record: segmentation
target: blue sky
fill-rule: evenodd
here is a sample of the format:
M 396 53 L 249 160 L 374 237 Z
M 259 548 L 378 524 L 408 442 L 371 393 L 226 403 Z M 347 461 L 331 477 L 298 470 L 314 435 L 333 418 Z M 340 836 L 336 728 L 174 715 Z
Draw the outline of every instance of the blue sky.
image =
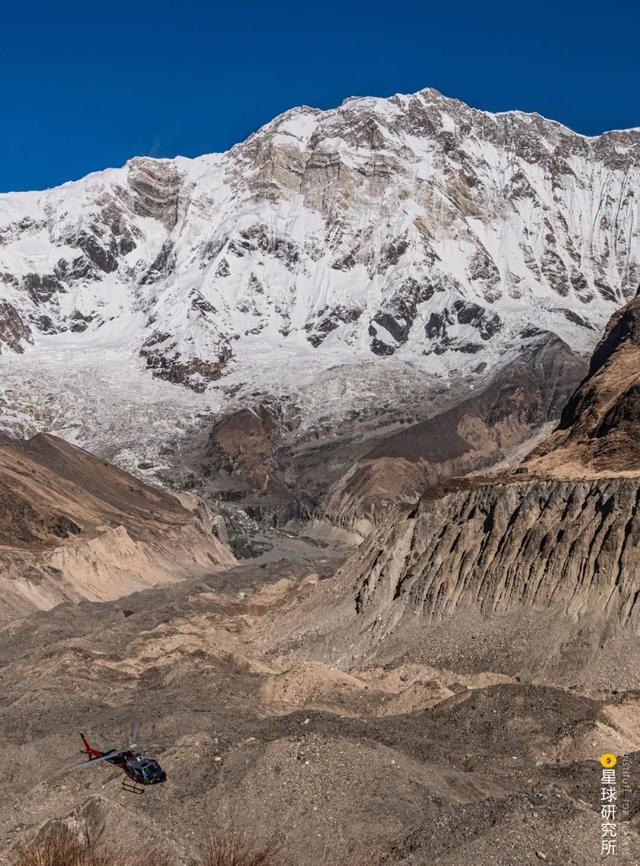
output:
M 531 3 L 446 0 L 436 3 L 327 0 L 323 3 L 243 0 L 221 4 L 178 0 L 174 3 L 113 0 L 106 4 L 37 1 L 5 4 L 0 33 L 0 191 L 48 187 L 103 167 L 120 165 L 133 155 L 194 155 L 228 148 L 280 112 L 301 102 L 327 109 L 351 95 L 390 95 L 431 86 L 482 109 L 538 111 L 588 135 L 608 129 L 640 126 L 639 17 L 638 3 L 561 0 Z

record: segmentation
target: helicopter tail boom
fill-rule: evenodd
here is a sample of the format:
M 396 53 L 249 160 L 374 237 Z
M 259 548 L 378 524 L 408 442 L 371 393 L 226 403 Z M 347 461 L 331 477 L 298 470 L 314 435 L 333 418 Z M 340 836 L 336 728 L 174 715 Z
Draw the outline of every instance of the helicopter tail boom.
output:
M 84 746 L 83 752 L 85 752 L 89 757 L 91 759 L 102 757 L 103 753 L 96 749 L 92 747 L 88 741 L 83 733 L 80 733 L 81 738 Z

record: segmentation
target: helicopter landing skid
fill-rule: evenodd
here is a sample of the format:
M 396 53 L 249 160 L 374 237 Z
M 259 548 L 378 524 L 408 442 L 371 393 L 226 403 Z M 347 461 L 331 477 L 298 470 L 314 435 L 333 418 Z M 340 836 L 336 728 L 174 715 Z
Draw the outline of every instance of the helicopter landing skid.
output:
M 140 795 L 145 793 L 145 788 L 141 785 L 136 782 L 125 779 L 122 782 L 122 789 L 127 792 L 136 794 Z

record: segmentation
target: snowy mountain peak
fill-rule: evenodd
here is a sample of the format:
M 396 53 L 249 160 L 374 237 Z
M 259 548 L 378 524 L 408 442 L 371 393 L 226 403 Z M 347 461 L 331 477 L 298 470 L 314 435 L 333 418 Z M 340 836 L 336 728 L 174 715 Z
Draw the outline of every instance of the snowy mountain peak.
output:
M 640 282 L 640 132 L 631 131 L 586 138 L 540 116 L 513 112 L 492 115 L 428 89 L 391 98 L 355 97 L 326 112 L 306 106 L 287 111 L 224 154 L 169 160 L 144 157 L 48 191 L 0 195 L 0 343 L 4 352 L 93 352 L 109 346 L 158 377 L 201 391 L 222 382 L 280 382 L 298 376 L 302 364 L 321 370 L 336 364 L 406 362 L 435 374 L 461 376 L 492 367 L 534 327 L 556 332 L 576 349 L 588 350 L 609 314 L 634 292 Z

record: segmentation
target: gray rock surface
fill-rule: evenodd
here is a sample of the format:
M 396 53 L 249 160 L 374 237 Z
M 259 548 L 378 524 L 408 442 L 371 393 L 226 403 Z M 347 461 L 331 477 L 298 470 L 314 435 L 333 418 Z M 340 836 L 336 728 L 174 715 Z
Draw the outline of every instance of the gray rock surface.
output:
M 532 481 L 471 485 L 437 498 L 425 496 L 417 507 L 373 536 L 358 554 L 354 570 L 360 578 L 357 594 L 357 609 L 369 618 L 375 614 L 394 627 L 403 616 L 419 612 L 429 618 L 452 614 L 460 608 L 476 606 L 486 615 L 499 614 L 516 607 L 539 609 L 558 608 L 580 618 L 604 613 L 623 625 L 629 624 L 640 633 L 638 598 L 640 587 L 637 565 L 640 555 L 640 484 L 634 479 L 604 479 L 600 481 Z

